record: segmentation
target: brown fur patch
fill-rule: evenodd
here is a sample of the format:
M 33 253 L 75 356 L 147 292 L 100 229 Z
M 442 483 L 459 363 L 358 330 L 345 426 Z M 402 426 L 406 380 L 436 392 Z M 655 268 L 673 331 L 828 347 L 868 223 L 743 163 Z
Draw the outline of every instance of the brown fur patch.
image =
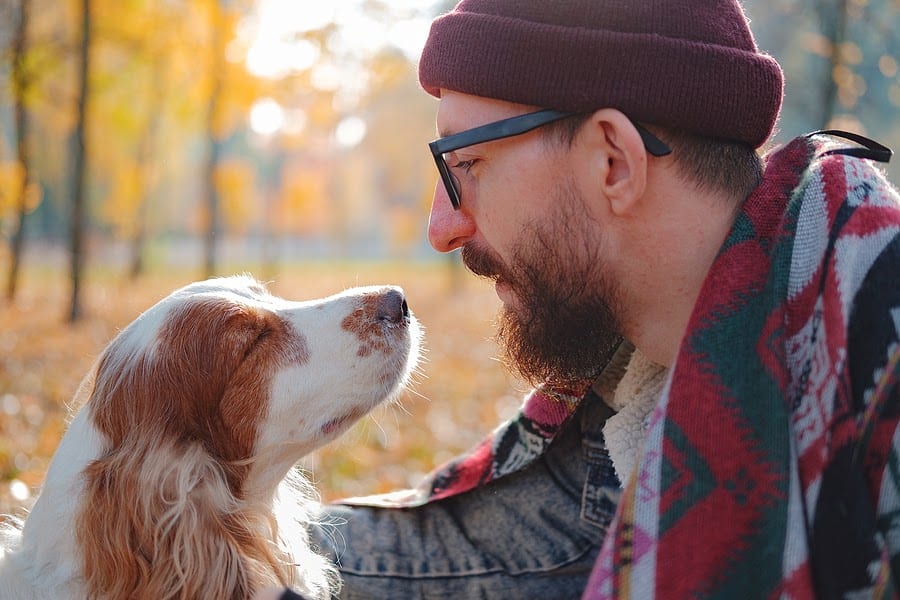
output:
M 171 312 L 159 332 L 154 349 L 146 348 L 122 364 L 115 353 L 124 351 L 114 341 L 100 361 L 92 402 L 92 416 L 96 425 L 116 446 L 139 431 L 153 432 L 159 436 L 185 441 L 201 440 L 212 456 L 226 462 L 248 459 L 251 454 L 259 423 L 267 408 L 267 387 L 275 370 L 286 363 L 301 364 L 309 360 L 306 342 L 290 325 L 272 313 L 219 298 L 189 302 Z M 110 361 L 119 370 L 115 373 L 107 372 Z
M 147 591 L 170 571 L 167 560 L 180 560 L 216 568 L 194 576 L 210 590 L 227 590 L 219 598 L 245 598 L 251 591 L 246 585 L 251 572 L 273 572 L 275 581 L 286 582 L 289 577 L 270 547 L 257 539 L 261 524 L 252 522 L 246 515 L 223 513 L 212 507 L 217 497 L 241 498 L 245 478 L 259 426 L 267 410 L 269 385 L 277 367 L 309 360 L 307 342 L 290 324 L 272 313 L 222 298 L 206 298 L 186 302 L 169 313 L 152 347 L 134 349 L 134 336 L 125 333 L 112 343 L 100 359 L 89 404 L 93 422 L 111 443 L 108 451 L 85 470 L 85 493 L 79 509 L 77 532 L 84 552 L 83 572 L 92 597 L 113 589 L 110 597 L 193 597 L 192 590 Z M 171 521 L 167 497 L 188 481 L 188 499 L 199 506 L 178 513 L 186 522 Z M 152 469 L 155 461 L 167 461 L 178 469 Z M 160 537 L 160 520 L 169 522 L 165 529 L 173 539 Z M 210 581 L 223 569 L 228 570 L 227 581 Z M 136 581 L 147 581 L 149 588 L 135 589 Z
M 372 293 L 361 297 L 359 306 L 349 315 L 343 319 L 340 327 L 355 334 L 361 342 L 356 354 L 361 357 L 369 356 L 374 351 L 390 354 L 390 345 L 386 339 L 382 325 L 375 316 L 382 296 L 376 293 Z

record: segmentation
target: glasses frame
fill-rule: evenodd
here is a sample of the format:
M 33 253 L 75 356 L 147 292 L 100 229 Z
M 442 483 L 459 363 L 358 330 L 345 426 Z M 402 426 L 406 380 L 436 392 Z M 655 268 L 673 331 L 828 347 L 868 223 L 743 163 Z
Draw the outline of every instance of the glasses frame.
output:
M 543 109 L 538 111 L 500 120 L 437 139 L 428 144 L 440 176 L 454 210 L 459 210 L 461 204 L 459 184 L 446 162 L 444 155 L 462 148 L 478 144 L 521 135 L 550 123 L 580 114 L 552 109 Z M 629 118 L 632 124 L 637 130 L 648 153 L 658 157 L 670 154 L 671 150 L 666 144 L 643 127 Z

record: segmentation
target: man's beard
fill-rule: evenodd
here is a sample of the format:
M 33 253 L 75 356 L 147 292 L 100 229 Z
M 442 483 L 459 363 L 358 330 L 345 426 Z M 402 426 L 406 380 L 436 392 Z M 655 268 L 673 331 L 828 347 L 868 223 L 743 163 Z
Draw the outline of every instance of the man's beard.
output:
M 585 212 L 583 204 L 570 188 L 555 203 L 556 209 L 538 224 L 524 232 L 514 248 L 511 266 L 507 265 L 493 252 L 470 243 L 461 250 L 463 262 L 474 274 L 505 283 L 518 301 L 516 306 L 504 305 L 498 318 L 497 338 L 509 368 L 533 385 L 548 384 L 570 386 L 595 378 L 611 357 L 621 339 L 617 287 L 603 271 L 596 225 Z

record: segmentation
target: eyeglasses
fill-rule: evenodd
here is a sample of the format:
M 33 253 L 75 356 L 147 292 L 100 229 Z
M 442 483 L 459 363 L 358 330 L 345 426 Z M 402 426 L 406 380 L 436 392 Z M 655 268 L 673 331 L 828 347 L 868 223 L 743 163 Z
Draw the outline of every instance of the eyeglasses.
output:
M 473 145 L 524 134 L 537 128 L 579 114 L 549 109 L 545 109 L 493 122 L 438 139 L 428 144 L 452 206 L 457 211 L 460 207 L 460 184 L 446 162 L 445 154 Z M 664 156 L 671 153 L 671 149 L 663 142 L 637 123 L 631 120 L 642 139 L 645 148 L 652 156 Z

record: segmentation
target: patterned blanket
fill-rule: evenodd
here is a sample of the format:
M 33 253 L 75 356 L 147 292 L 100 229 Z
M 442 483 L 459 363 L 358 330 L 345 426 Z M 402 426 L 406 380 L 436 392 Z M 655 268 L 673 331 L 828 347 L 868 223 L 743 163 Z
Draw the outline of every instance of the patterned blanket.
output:
M 463 493 L 525 467 L 541 456 L 576 409 L 588 388 L 587 384 L 577 390 L 566 390 L 546 388 L 536 389 L 527 395 L 517 414 L 485 437 L 474 449 L 442 466 L 425 478 L 417 488 L 376 495 L 344 499 L 340 502 L 352 505 L 390 507 L 411 507 Z
M 705 282 L 667 386 L 654 413 L 638 471 L 629 481 L 584 598 L 849 598 L 896 597 L 900 565 L 900 281 L 900 197 L 870 162 L 845 155 L 868 154 L 860 148 L 837 149 L 829 136 L 801 137 L 768 157 L 765 183 L 748 199 Z

